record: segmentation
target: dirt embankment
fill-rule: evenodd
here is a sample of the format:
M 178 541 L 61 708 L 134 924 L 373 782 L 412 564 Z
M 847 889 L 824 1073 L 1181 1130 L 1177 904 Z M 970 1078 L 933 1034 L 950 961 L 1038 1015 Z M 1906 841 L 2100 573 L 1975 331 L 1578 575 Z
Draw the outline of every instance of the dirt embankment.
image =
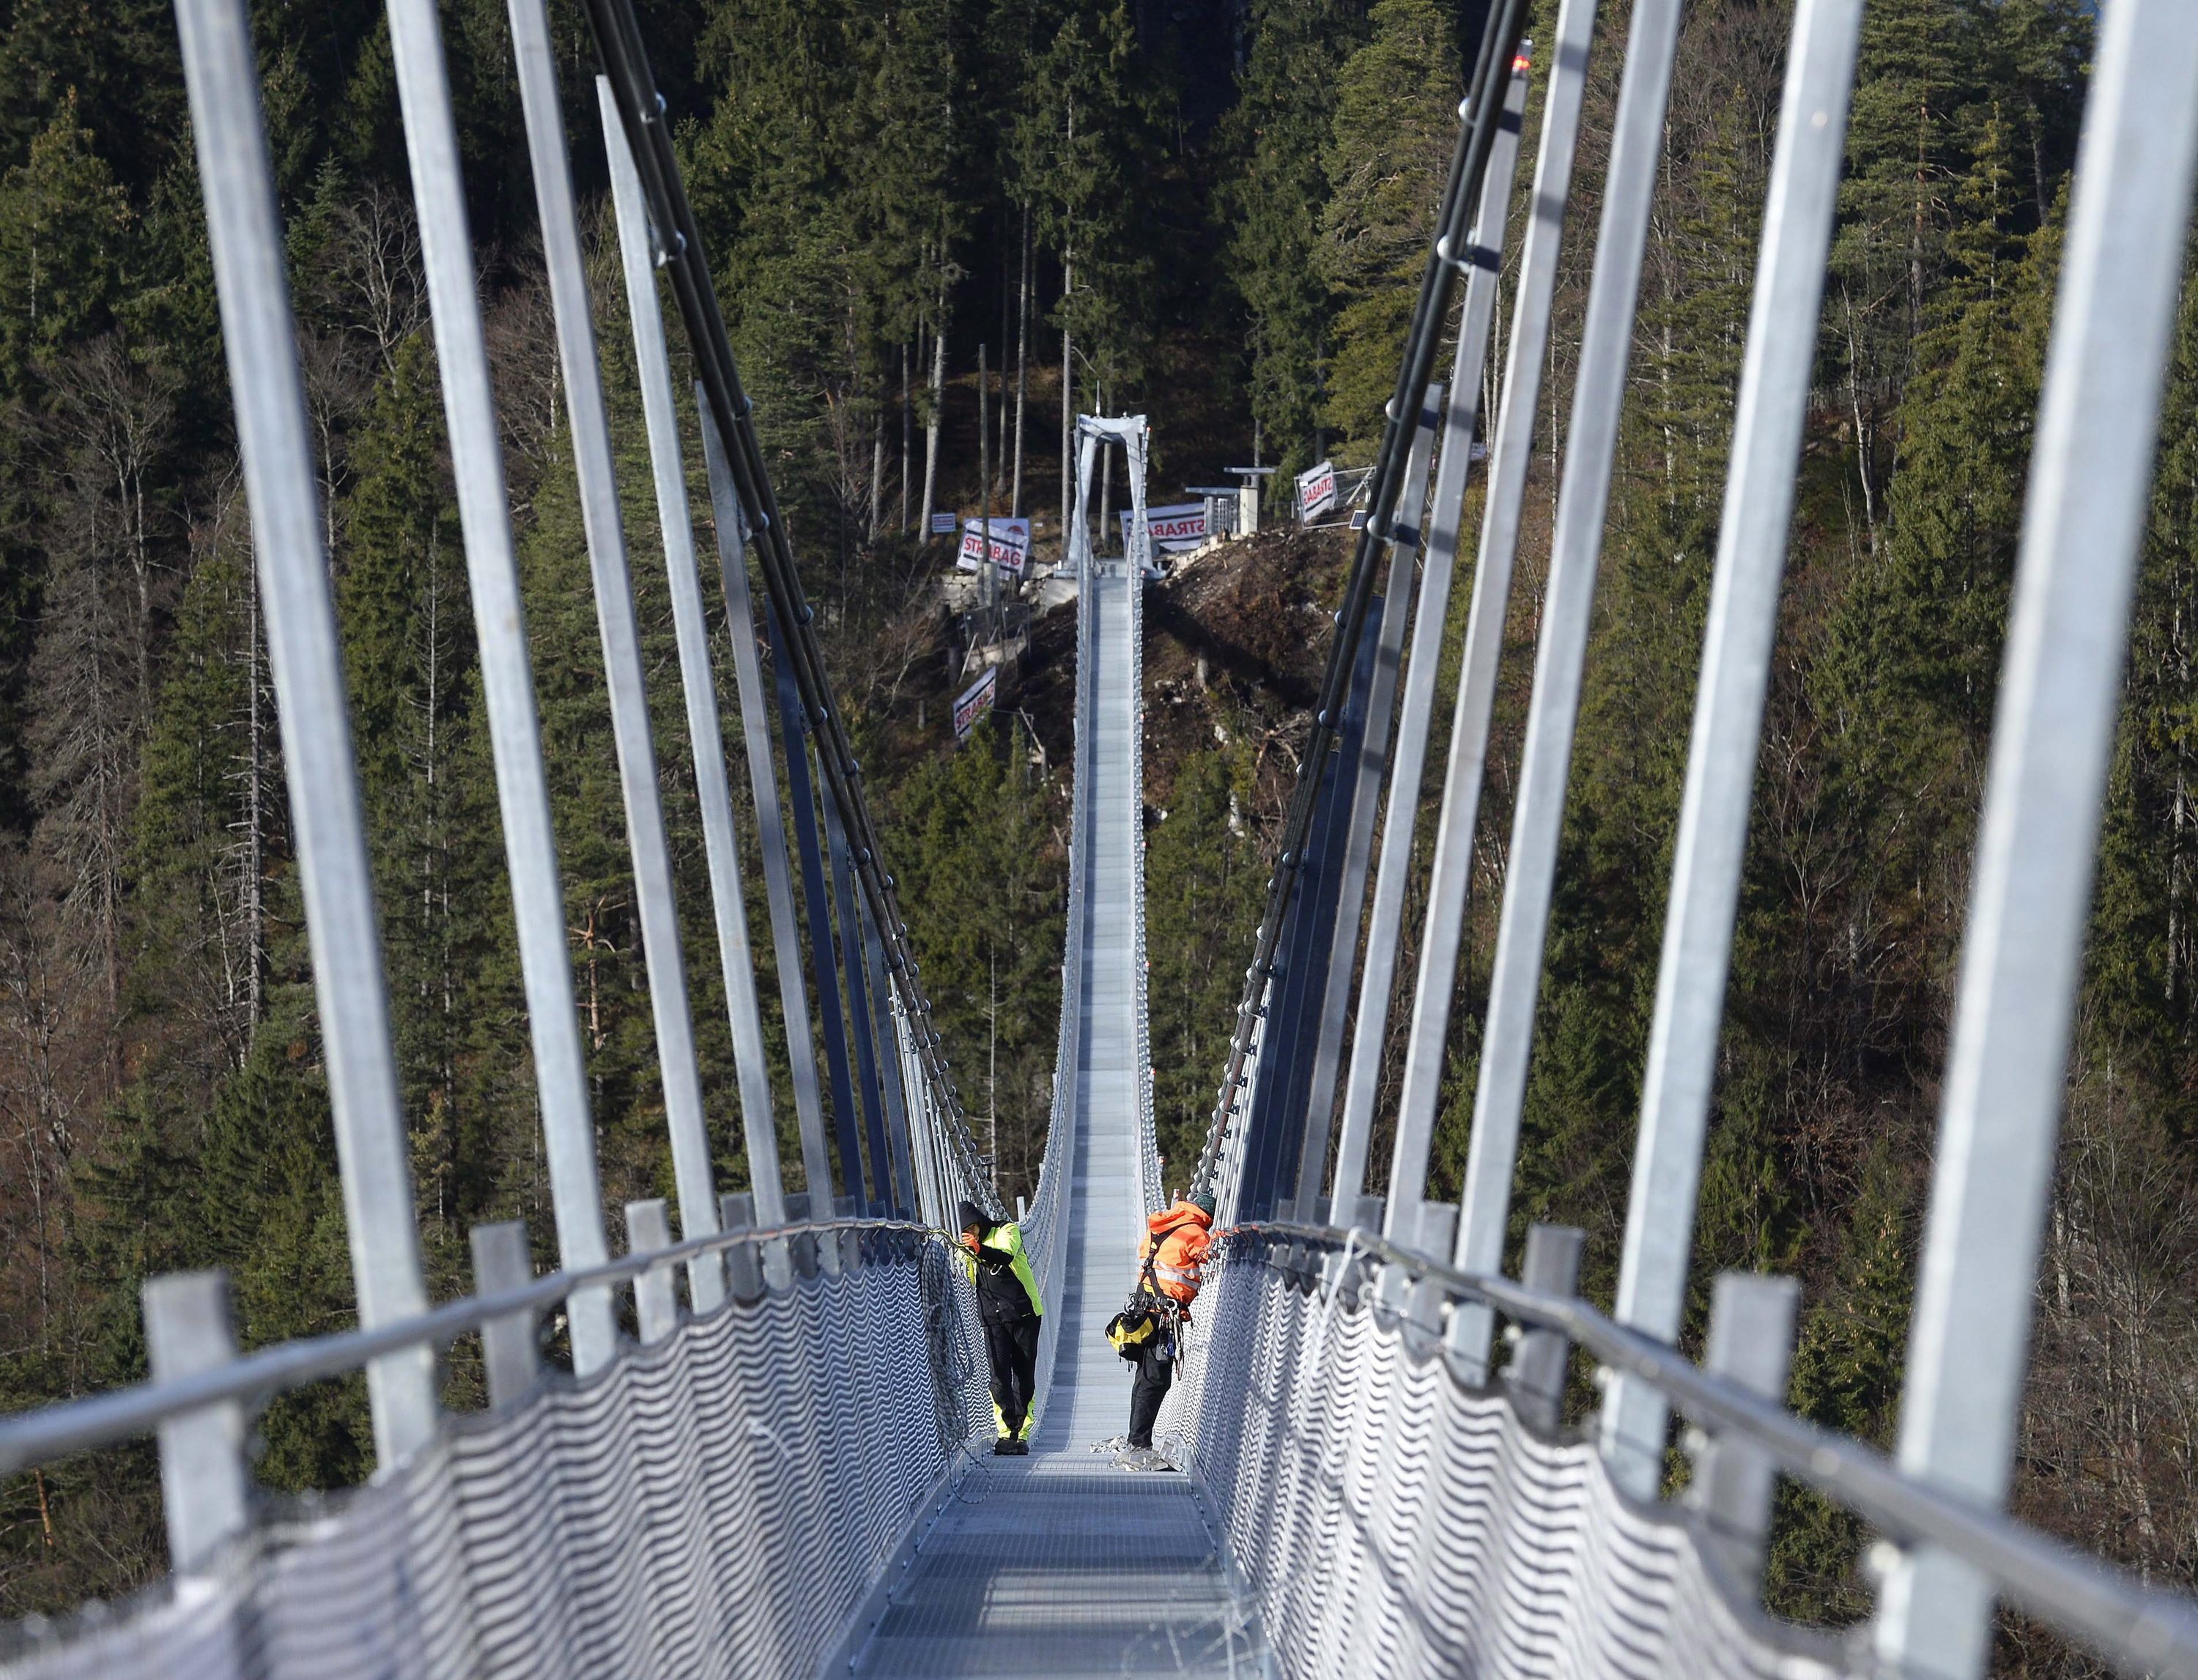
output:
M 1202 747 L 1245 747 L 1250 753 L 1255 818 L 1276 820 L 1286 804 L 1333 635 L 1332 613 L 1349 558 L 1349 532 L 1275 532 L 1228 544 L 1185 562 L 1145 592 L 1146 802 L 1165 809 L 1181 764 Z M 1075 628 L 1073 607 L 1060 607 L 1032 621 L 1026 652 L 1003 683 L 1000 709 L 1017 715 L 1053 773 L 1066 777 L 1073 750 Z M 927 645 L 915 655 L 883 724 L 888 760 L 899 765 L 952 750 L 951 705 L 967 679 L 961 677 L 959 627 L 952 615 L 934 605 L 919 632 Z
M 1242 747 L 1250 752 L 1255 816 L 1278 817 L 1288 799 L 1333 637 L 1332 614 L 1350 555 L 1348 532 L 1280 532 L 1259 535 L 1212 550 L 1148 590 L 1146 596 L 1146 800 L 1150 805 L 1166 805 L 1178 769 L 1191 753 L 1207 746 Z

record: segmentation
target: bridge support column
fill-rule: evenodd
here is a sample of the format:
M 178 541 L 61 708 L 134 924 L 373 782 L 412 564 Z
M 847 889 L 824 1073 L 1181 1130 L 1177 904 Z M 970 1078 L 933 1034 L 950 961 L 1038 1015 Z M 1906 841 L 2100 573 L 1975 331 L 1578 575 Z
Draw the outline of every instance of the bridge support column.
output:
M 1436 481 L 1426 521 L 1428 534 L 1389 781 L 1387 807 L 1336 1150 L 1334 1206 L 1349 1208 L 1361 1193 L 1385 1049 L 1435 691 L 1447 628 L 1449 604 L 1474 440 L 1480 424 L 1480 390 L 1496 303 L 1500 262 L 1529 77 L 1524 67 L 1514 70 L 1472 236 L 1472 263 L 1450 384 Z M 1563 126 L 1565 76 L 1575 85 L 1585 78 L 1585 44 L 1575 65 L 1553 85 L 1544 130 L 1554 132 Z M 1530 245 L 1521 304 L 1522 314 L 1536 274 Z M 1320 1190 L 1317 1175 L 1300 1177 L 1300 1205 Z M 1591 10 L 1591 0 L 1573 0 L 1567 11 Z M 1537 377 L 1541 357 L 1538 340 L 1533 352 Z
M 917 1217 L 919 1207 L 913 1177 L 907 1070 L 900 1055 L 897 1022 L 898 1005 L 889 982 L 881 943 L 866 899 L 858 899 L 858 909 L 874 1012 L 872 1025 L 887 1121 L 887 1162 L 878 1167 L 896 1215 L 905 1219 Z
M 1337 749 L 1324 769 L 1316 814 L 1305 842 L 1305 861 L 1296 879 L 1268 1004 L 1274 1018 L 1254 1073 L 1236 1217 L 1257 1219 L 1272 1217 L 1280 1189 L 1297 1183 L 1297 1150 L 1311 1122 L 1305 1107 L 1319 1019 L 1340 921 L 1337 906 L 1352 803 L 1358 790 L 1356 763 L 1364 745 L 1383 620 L 1369 613 L 1363 631 Z
M 640 1340 L 646 1346 L 667 1339 L 677 1328 L 678 1314 L 674 1277 L 669 1268 L 659 1265 L 640 1274 L 634 1280 L 633 1288 Z M 672 1246 L 666 1201 L 658 1198 L 628 1202 L 625 1206 L 629 1253 L 637 1255 L 659 1252 Z
M 1632 12 L 1580 351 L 1510 843 L 1470 1134 L 1457 1263 L 1466 1270 L 1491 1272 L 1500 1265 L 1527 1078 L 1555 876 L 1648 223 L 1683 9 L 1681 0 L 1638 0 Z M 1428 990 L 1424 967 L 1403 1102 L 1414 1128 L 1429 1125 L 1442 1075 L 1449 987 Z M 1445 925 L 1439 935 L 1454 954 L 1457 928 Z M 1418 1184 L 1398 1185 L 1393 1174 L 1392 1199 Z M 1471 768 L 1476 800 L 1480 764 Z
M 809 756 L 808 720 L 790 660 L 786 631 L 768 597 L 765 607 L 771 640 L 789 799 L 810 940 L 810 969 L 816 981 L 833 1103 L 833 1129 L 848 1189 L 859 1195 L 860 1169 L 844 1020 L 832 950 L 832 926 L 818 833 L 814 783 Z M 805 1172 L 815 1218 L 831 1218 L 836 1195 L 822 1117 L 813 1128 L 805 1122 L 801 1136 Z
M 867 1190 L 861 1158 L 852 1154 L 844 1163 L 847 1187 L 858 1213 L 883 1213 L 891 1205 L 886 1136 L 865 968 L 864 941 L 844 828 L 834 800 L 822 801 L 837 921 L 836 958 L 846 987 L 852 1038 L 852 1069 L 869 1163 Z M 843 1131 L 843 1152 L 852 1120 Z
M 695 544 L 689 493 L 643 192 L 608 78 L 598 76 L 596 86 L 606 145 L 679 660 L 699 812 L 704 827 L 708 876 L 735 1060 L 743 1135 L 752 1180 L 777 1181 L 776 1131 L 745 895 L 742 887 L 713 670 Z M 515 9 L 538 15 L 540 0 L 515 0 Z
M 737 695 L 764 870 L 773 949 L 798 1123 L 804 1140 L 822 1126 L 821 1103 L 796 916 L 793 901 L 789 857 L 770 734 L 742 532 L 745 528 L 727 456 L 704 388 L 697 383 L 696 396 L 733 656 Z M 760 1149 L 750 1156 L 758 1224 L 768 1229 L 786 1222 L 775 1136 L 769 1152 L 769 1176 L 756 1170 Z
M 717 1211 L 707 1119 L 694 1036 L 672 861 L 648 711 L 645 672 L 619 497 L 619 489 L 544 0 L 512 0 L 515 56 L 600 635 L 683 1234 L 690 1240 L 715 1234 Z M 723 1268 L 714 1254 L 689 1264 L 690 1291 L 697 1312 L 713 1311 L 724 1300 Z M 420 31 L 433 28 L 434 0 L 391 0 L 392 37 L 399 11 L 418 13 Z
M 730 1294 L 735 1302 L 749 1305 L 760 1299 L 765 1290 L 765 1266 L 757 1244 L 748 1243 L 729 1249 L 725 1254 Z M 753 1193 L 729 1192 L 720 1195 L 720 1229 L 729 1233 L 753 1229 L 757 1225 Z
M 1308 1208 L 1320 1197 L 1329 1164 L 1329 1142 L 1362 925 L 1381 789 L 1390 759 L 1390 739 L 1406 628 L 1422 585 L 1420 575 L 1421 529 L 1435 439 L 1445 409 L 1445 387 L 1432 384 L 1413 439 L 1397 506 L 1387 584 L 1355 739 L 1348 730 L 1335 759 L 1335 828 L 1331 839 L 1332 926 L 1325 934 L 1325 959 L 1306 988 L 1313 1006 L 1310 1052 L 1294 1055 L 1306 1092 L 1288 1113 L 1301 1115 L 1300 1131 L 1275 1183 L 1275 1192 L 1291 1191 L 1299 1207 Z M 1491 175 L 1489 189 L 1508 189 L 1508 176 Z

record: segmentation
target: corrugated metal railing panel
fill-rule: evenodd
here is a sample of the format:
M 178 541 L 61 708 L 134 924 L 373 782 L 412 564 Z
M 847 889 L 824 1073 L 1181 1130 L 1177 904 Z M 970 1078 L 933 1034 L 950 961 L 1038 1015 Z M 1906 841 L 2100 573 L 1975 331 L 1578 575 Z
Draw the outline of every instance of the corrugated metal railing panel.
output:
M 885 1231 L 861 1235 L 862 1259 L 836 1270 L 822 1264 L 752 1304 L 735 1304 L 650 1347 L 631 1347 L 595 1381 L 554 1381 L 512 1411 L 452 1419 L 437 1443 L 394 1475 L 358 1491 L 289 1505 L 205 1576 L 183 1578 L 103 1618 L 85 1618 L 19 1645 L 0 1670 L 10 1680 L 142 1674 L 201 1680 L 442 1680 L 442 1677 L 758 1676 L 814 1674 L 988 1409 L 967 1287 L 937 1243 Z
M 1364 1283 L 1332 1295 L 1314 1279 L 1230 1246 L 1226 1258 L 1208 1268 L 1198 1334 L 1172 1417 L 1177 1445 L 1210 1485 L 1238 1564 L 1258 1595 L 1267 1633 L 1286 1673 L 1310 1677 L 1444 1673 L 1554 1680 L 1608 1680 L 1608 1677 L 1720 1677 L 1816 1680 L 1850 1671 L 1836 1643 L 1738 1607 L 1712 1575 L 1684 1521 L 1631 1504 L 1617 1492 L 1590 1441 L 1536 1436 L 1500 1395 L 1464 1388 L 1440 1357 L 1437 1328 L 1408 1322 L 1401 1289 L 1387 1302 Z

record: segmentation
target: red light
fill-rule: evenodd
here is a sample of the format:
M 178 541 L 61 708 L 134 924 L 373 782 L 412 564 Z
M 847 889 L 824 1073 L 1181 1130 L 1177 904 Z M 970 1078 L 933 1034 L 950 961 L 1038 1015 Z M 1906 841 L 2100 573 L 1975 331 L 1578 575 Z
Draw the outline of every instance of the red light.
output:
M 1513 75 L 1524 74 L 1531 67 L 1531 58 L 1527 53 L 1521 51 L 1515 56 L 1511 67 Z

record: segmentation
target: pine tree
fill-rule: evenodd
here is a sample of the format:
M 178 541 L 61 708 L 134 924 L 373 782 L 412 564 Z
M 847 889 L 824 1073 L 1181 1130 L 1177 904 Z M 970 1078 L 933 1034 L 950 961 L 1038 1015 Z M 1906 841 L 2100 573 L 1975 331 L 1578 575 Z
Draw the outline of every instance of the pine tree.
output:
M 1369 15 L 1370 35 L 1339 73 L 1334 128 L 1323 160 L 1329 186 L 1318 264 L 1337 308 L 1325 381 L 1324 419 L 1343 437 L 1340 459 L 1367 461 L 1383 433 L 1383 410 L 1391 394 L 1456 139 L 1462 76 L 1451 21 L 1430 0 L 1381 0 Z
M 1952 218 L 1951 190 L 1966 169 L 1984 88 L 1987 8 L 1981 0 L 1888 0 L 1867 14 L 1848 131 L 1849 169 L 1843 182 L 1826 302 L 1833 334 L 1840 346 L 1864 521 L 1875 538 L 1893 455 L 1885 429 L 1916 365 L 1911 357 L 1944 279 L 1944 233 Z
M 1239 816 L 1238 766 L 1226 749 L 1199 750 L 1177 770 L 1167 808 L 1152 833 L 1146 859 L 1150 1030 L 1155 1073 L 1155 1106 L 1160 1148 L 1172 1183 L 1183 1183 L 1202 1147 L 1233 1028 L 1242 977 L 1238 963 L 1245 930 L 1256 924 L 1264 899 L 1265 873 L 1253 836 Z
M 233 502 L 206 535 L 182 602 L 157 707 L 148 730 L 142 760 L 142 790 L 132 838 L 131 893 L 134 918 L 130 1008 L 141 1016 L 189 1018 L 203 1027 L 175 1047 L 189 1071 L 178 1107 L 196 1109 L 216 1078 L 241 1063 L 259 1020 L 266 974 L 265 893 L 286 810 L 256 590 L 240 503 Z M 166 1084 L 166 1071 L 149 1063 L 141 1076 L 145 1084 Z
M 1252 44 L 1239 82 L 1239 103 L 1227 122 L 1225 142 L 1241 155 L 1237 172 L 1224 187 L 1224 211 L 1235 225 L 1230 246 L 1234 281 L 1248 310 L 1251 409 L 1286 477 L 1311 463 L 1323 433 L 1321 369 L 1333 308 L 1319 260 L 1330 186 L 1324 162 L 1338 101 L 1338 65 L 1364 38 L 1365 19 L 1355 0 L 1263 0 L 1252 12 Z
M 1798 1414 L 1823 1427 L 1883 1445 L 1889 1442 L 1899 1393 L 1913 1293 L 1911 1177 L 1888 1144 L 1875 1151 L 1865 1170 L 1830 1297 L 1806 1317 L 1795 1351 L 1789 1400 Z M 1867 1612 L 1870 1598 L 1856 1569 L 1864 1529 L 1852 1513 L 1789 1482 L 1781 1485 L 1767 1576 L 1768 1602 L 1776 1613 L 1805 1621 L 1849 1621 Z
M 1013 144 L 1016 193 L 1037 205 L 1039 237 L 1056 250 L 1073 254 L 1075 287 L 1055 312 L 1055 324 L 1071 333 L 1089 378 L 1105 390 L 1108 407 L 1119 412 L 1125 389 L 1144 376 L 1154 334 L 1152 311 L 1158 261 L 1147 235 L 1157 149 L 1151 132 L 1152 103 L 1138 80 L 1143 68 L 1130 9 L 1119 0 L 1094 7 L 1064 6 L 1050 12 L 1039 27 L 1038 49 L 1027 67 L 1030 106 L 1018 119 Z
M 439 404 L 428 344 L 417 334 L 403 344 L 353 447 L 358 483 L 347 505 L 347 534 L 339 583 L 355 730 L 407 1113 L 415 1129 L 415 1184 L 430 1216 L 445 1226 L 470 1198 L 462 1182 L 481 1166 L 459 1134 L 482 1117 L 457 1112 L 458 1059 L 464 1026 L 466 926 L 483 908 L 455 892 L 453 851 L 486 837 L 452 831 L 462 735 L 472 728 L 470 621 L 462 586 L 462 550 L 443 480 Z
M 2002 150 L 1988 146 L 1960 193 L 1966 219 L 1948 246 L 1962 269 L 1916 352 L 1931 376 L 1916 380 L 1899 414 L 1902 463 L 1887 497 L 1889 525 L 1881 555 L 1858 569 L 1814 676 L 1818 713 L 1832 721 L 1827 796 L 1854 849 L 1858 901 L 1872 901 L 1877 938 L 1904 950 L 1901 983 L 1942 1000 L 1952 955 L 1943 937 L 1922 937 L 1957 923 L 1997 685 L 2059 246 L 2053 229 L 2021 241 L 2005 234 L 2006 177 Z M 1918 1022 L 1939 1017 L 1943 1001 L 1898 1014 Z M 1893 976 L 1860 956 L 1879 986 Z
M 108 325 L 130 272 L 132 215 L 127 197 L 96 149 L 73 95 L 65 99 L 45 130 L 32 142 L 27 159 L 0 177 L 0 381 L 12 396 L 27 392 L 33 362 L 95 335 Z
M 937 1026 L 955 1058 L 953 1075 L 983 1149 L 996 1131 L 1003 1186 L 1010 1192 L 1033 1190 L 1050 1114 L 1059 1005 L 1064 860 L 1054 826 L 1066 818 L 1054 783 L 1034 770 L 1020 721 L 996 712 L 950 756 L 919 767 L 893 792 L 889 810 L 901 898 L 910 910 L 910 932 Z
M 277 987 L 270 1001 L 270 1014 L 242 1069 L 224 1083 L 214 1102 L 196 1166 L 200 1227 L 206 1260 L 229 1272 L 238 1342 L 246 1348 L 347 1329 L 355 1322 L 355 1297 L 326 1083 L 312 1019 L 310 988 L 294 980 Z M 270 1404 L 259 1426 L 265 1449 L 254 1472 L 268 1485 L 292 1489 L 340 1486 L 362 1481 L 373 1466 L 363 1379 L 356 1377 L 282 1396 Z

